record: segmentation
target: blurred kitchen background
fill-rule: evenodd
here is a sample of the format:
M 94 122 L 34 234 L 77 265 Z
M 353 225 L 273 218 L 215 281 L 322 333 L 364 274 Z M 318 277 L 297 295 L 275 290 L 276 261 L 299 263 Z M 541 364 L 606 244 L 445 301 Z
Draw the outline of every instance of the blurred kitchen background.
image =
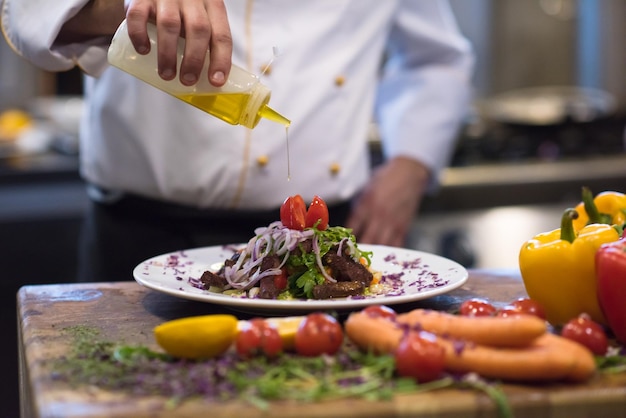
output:
M 445 172 L 441 191 L 424 205 L 423 214 L 416 222 L 411 245 L 422 250 L 439 253 L 476 268 L 516 268 L 519 249 L 522 243 L 536 233 L 558 228 L 562 209 L 579 201 L 581 186 L 588 186 L 596 193 L 605 190 L 626 191 L 625 127 L 626 123 L 626 50 L 621 46 L 626 37 L 626 2 L 619 0 L 452 0 L 461 28 L 473 43 L 477 54 L 477 64 L 475 77 L 476 97 L 474 113 L 461 133 L 451 167 Z
M 610 189 L 626 192 L 626 159 L 624 129 L 626 125 L 626 4 L 623 0 L 451 0 L 462 29 L 473 43 L 477 56 L 474 110 L 460 134 L 452 164 L 444 173 L 440 190 L 426 201 L 414 225 L 410 247 L 444 255 L 472 268 L 517 268 L 517 254 L 522 243 L 537 233 L 559 227 L 561 210 L 578 202 L 582 185 L 589 186 L 594 193 Z M 76 264 L 77 239 L 86 197 L 77 169 L 79 150 L 76 136 L 82 105 L 82 80 L 77 70 L 59 74 L 40 72 L 17 56 L 0 38 L 0 107 L 6 126 L 20 125 L 20 111 L 26 112 L 33 124 L 15 140 L 0 139 L 0 257 L 2 261 L 2 334 L 15 336 L 15 292 L 22 285 L 73 281 Z M 11 341 L 4 358 L 13 360 L 4 376 L 3 404 L 17 404 L 15 341 Z M 375 129 L 372 129 L 372 155 L 374 164 L 380 158 Z

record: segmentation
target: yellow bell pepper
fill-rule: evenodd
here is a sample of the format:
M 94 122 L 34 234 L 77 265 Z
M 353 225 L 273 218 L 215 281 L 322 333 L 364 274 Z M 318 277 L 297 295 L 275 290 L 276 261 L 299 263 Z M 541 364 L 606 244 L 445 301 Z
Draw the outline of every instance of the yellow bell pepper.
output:
M 606 224 L 590 224 L 575 232 L 572 221 L 578 217 L 577 210 L 567 209 L 562 217 L 561 228 L 537 235 L 522 246 L 519 256 L 520 270 L 526 290 L 530 298 L 542 305 L 546 312 L 547 319 L 552 325 L 559 326 L 585 312 L 596 322 L 607 324 L 598 302 L 596 285 L 595 262 L 595 253 L 602 244 L 619 240 L 619 233 L 613 226 Z
M 582 200 L 575 208 L 579 215 L 579 217 L 573 221 L 574 229 L 577 231 L 589 224 L 596 223 L 603 223 L 613 225 L 617 225 L 623 228 L 626 223 L 626 195 L 622 193 L 614 191 L 605 191 L 600 193 L 594 198 L 592 193 L 589 188 L 584 187 L 582 191 Z

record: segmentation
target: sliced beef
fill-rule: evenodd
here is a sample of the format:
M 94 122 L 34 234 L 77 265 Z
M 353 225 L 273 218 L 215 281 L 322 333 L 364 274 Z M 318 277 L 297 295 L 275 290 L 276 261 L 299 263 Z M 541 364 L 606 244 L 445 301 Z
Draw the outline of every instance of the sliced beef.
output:
M 260 291 L 259 289 L 258 297 L 262 299 L 276 299 L 280 293 L 280 290 L 277 289 L 274 284 L 274 276 L 268 276 L 263 278 L 259 281 L 259 285 Z
M 225 260 L 222 266 L 217 273 L 219 275 L 224 275 L 225 266 L 226 267 L 231 267 L 236 264 L 241 254 L 240 252 L 235 252 L 231 257 L 230 259 Z
M 276 299 L 280 293 L 280 290 L 277 289 L 274 284 L 274 277 L 276 277 L 272 275 L 262 278 L 259 282 L 259 287 L 260 289 L 258 294 L 259 298 L 266 299 Z M 281 262 L 281 258 L 276 255 L 270 255 L 265 257 L 261 263 L 260 271 L 265 271 L 269 269 L 275 269 L 279 267 Z
M 313 289 L 313 299 L 325 299 L 340 298 L 362 294 L 364 290 L 365 286 L 362 282 L 354 281 L 345 281 L 333 283 L 331 282 L 315 286 Z
M 312 252 L 313 245 L 312 243 L 312 239 L 310 238 L 299 243 L 297 247 L 291 252 L 293 256 L 294 255 L 299 256 L 303 254 L 307 254 Z
M 225 267 L 232 267 L 236 263 L 240 256 L 241 252 L 235 252 L 229 259 L 225 260 L 221 268 L 215 273 L 208 271 L 204 272 L 200 279 L 206 289 L 212 286 L 224 288 L 228 283 L 225 277 L 224 278 Z
M 205 271 L 200 278 L 200 280 L 203 284 L 205 289 L 207 289 L 212 286 L 223 288 L 227 285 L 227 281 L 225 277 L 219 274 L 214 273 L 210 271 Z
M 338 281 L 349 281 L 358 282 L 368 287 L 373 278 L 372 273 L 363 265 L 355 261 L 350 256 L 342 256 L 333 251 L 329 251 L 322 259 L 323 264 L 331 268 L 333 272 L 331 275 Z
M 281 258 L 277 255 L 268 255 L 262 260 L 260 270 L 263 271 L 274 268 L 278 268 L 279 267 L 281 262 Z

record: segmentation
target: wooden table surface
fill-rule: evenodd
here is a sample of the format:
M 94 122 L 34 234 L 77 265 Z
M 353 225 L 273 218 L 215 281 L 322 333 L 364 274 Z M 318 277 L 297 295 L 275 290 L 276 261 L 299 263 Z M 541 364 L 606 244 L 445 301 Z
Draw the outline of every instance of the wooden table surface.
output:
M 155 347 L 152 331 L 153 327 L 167 320 L 188 316 L 224 312 L 224 307 L 177 298 L 145 288 L 133 282 L 24 286 L 18 293 L 18 321 L 21 401 L 22 417 L 183 417 L 208 416 L 212 418 L 227 417 L 417 417 L 497 417 L 497 411 L 491 400 L 483 394 L 468 390 L 447 389 L 431 392 L 400 395 L 389 401 L 370 401 L 353 399 L 303 405 L 292 402 L 274 403 L 266 411 L 238 402 L 208 404 L 202 400 L 188 401 L 173 409 L 167 406 L 167 399 L 156 397 L 138 398 L 124 394 L 108 392 L 91 387 L 73 390 L 52 379 L 45 360 L 57 358 L 69 350 L 69 340 L 59 331 L 70 326 L 97 327 L 105 339 Z M 517 417 L 553 418 L 600 417 L 615 418 L 626 417 L 626 373 L 612 375 L 598 375 L 586 384 L 505 385 L 504 389 Z M 464 299 L 476 296 L 488 298 L 498 306 L 527 295 L 516 271 L 471 270 L 468 282 L 450 293 L 408 305 L 393 306 L 399 311 L 417 308 L 453 309 Z

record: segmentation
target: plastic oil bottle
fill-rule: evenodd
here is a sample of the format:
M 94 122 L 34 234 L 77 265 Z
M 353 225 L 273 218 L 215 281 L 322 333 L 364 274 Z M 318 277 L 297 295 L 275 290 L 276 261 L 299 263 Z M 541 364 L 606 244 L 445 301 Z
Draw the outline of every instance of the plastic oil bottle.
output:
M 162 79 L 158 74 L 157 63 L 156 26 L 148 22 L 147 29 L 151 45 L 149 54 L 143 55 L 136 52 L 129 38 L 125 19 L 118 28 L 114 36 L 108 51 L 108 60 L 110 64 L 224 121 L 233 125 L 242 125 L 252 130 L 259 122 L 263 118 L 283 124 L 287 128 L 291 122 L 268 105 L 271 94 L 269 88 L 262 84 L 257 76 L 237 66 L 233 65 L 226 83 L 220 87 L 216 87 L 210 84 L 206 75 L 208 71 L 209 55 L 208 51 L 199 81 L 193 86 L 184 86 L 177 77 L 168 81 Z M 184 47 L 184 39 L 179 38 L 178 45 L 178 69 L 181 63 Z

